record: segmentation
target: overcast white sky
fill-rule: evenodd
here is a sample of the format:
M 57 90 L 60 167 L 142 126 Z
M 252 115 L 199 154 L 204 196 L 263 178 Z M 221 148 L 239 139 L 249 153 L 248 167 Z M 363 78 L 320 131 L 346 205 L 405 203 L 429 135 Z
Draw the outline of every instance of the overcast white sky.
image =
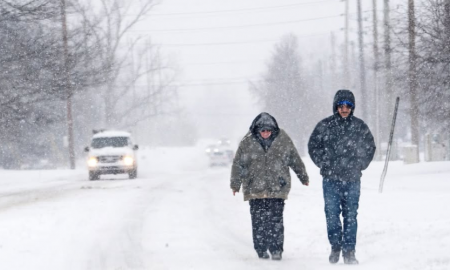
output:
M 260 111 L 248 91 L 248 80 L 258 80 L 258 76 L 265 71 L 265 64 L 270 57 L 274 45 L 285 34 L 292 33 L 298 36 L 300 43 L 300 50 L 303 58 L 308 59 L 313 54 L 320 54 L 326 57 L 330 50 L 330 33 L 334 32 L 339 42 L 343 40 L 345 2 L 338 0 L 280 0 L 276 1 L 266 0 L 230 0 L 226 1 L 212 0 L 163 0 L 151 13 L 149 17 L 132 30 L 133 35 L 150 36 L 153 43 L 161 44 L 161 48 L 166 55 L 173 55 L 182 71 L 179 77 L 179 83 L 183 85 L 180 89 L 183 104 L 188 112 L 195 121 L 198 129 L 205 137 L 229 136 L 236 139 L 244 135 L 253 119 Z M 350 0 L 350 16 L 351 38 L 356 35 L 356 0 Z M 364 15 L 367 19 L 364 27 L 370 27 L 372 23 L 372 0 L 362 0 Z M 378 0 L 379 21 L 382 17 L 383 1 Z M 330 89 L 330 102 L 337 89 Z

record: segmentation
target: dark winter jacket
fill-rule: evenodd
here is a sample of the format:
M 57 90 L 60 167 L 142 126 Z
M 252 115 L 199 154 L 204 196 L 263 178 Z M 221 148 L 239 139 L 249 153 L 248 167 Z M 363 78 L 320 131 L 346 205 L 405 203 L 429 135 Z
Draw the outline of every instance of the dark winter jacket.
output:
M 253 122 L 249 132 L 241 141 L 233 161 L 230 185 L 231 189 L 235 191 L 239 191 L 242 184 L 245 201 L 252 199 L 273 198 L 287 199 L 291 186 L 291 180 L 289 168 L 292 168 L 302 183 L 308 183 L 309 179 L 304 165 L 292 141 L 285 131 L 279 128 L 274 118 L 266 113 L 258 115 Z M 271 142 L 268 147 L 266 143 L 261 142 L 262 138 L 258 135 L 261 128 L 270 128 L 273 130 L 270 138 Z
M 333 103 L 333 115 L 320 121 L 315 128 L 309 140 L 308 146 L 309 154 L 314 163 L 321 169 L 320 172 L 323 177 L 331 180 L 348 181 L 359 181 L 362 175 L 361 171 L 366 169 L 369 165 L 373 158 L 376 148 L 373 137 L 367 125 L 360 119 L 353 115 L 356 104 L 352 109 L 350 115 L 346 118 L 342 118 L 339 114 L 337 108 L 340 101 L 349 101 L 355 105 L 355 99 L 353 93 L 348 90 L 339 90 L 336 94 Z

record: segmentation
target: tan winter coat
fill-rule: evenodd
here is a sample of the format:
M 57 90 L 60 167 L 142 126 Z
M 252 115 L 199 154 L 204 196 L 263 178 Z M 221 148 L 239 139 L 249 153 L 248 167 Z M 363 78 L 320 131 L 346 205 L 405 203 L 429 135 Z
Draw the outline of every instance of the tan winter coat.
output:
M 285 131 L 280 128 L 280 132 L 266 152 L 256 138 L 249 132 L 241 142 L 234 158 L 232 167 L 230 187 L 234 191 L 239 191 L 242 184 L 243 189 L 244 200 L 268 198 L 276 198 L 287 199 L 291 188 L 291 180 L 289 168 L 293 169 L 297 176 L 303 184 L 309 183 L 309 179 L 304 165 L 292 141 Z

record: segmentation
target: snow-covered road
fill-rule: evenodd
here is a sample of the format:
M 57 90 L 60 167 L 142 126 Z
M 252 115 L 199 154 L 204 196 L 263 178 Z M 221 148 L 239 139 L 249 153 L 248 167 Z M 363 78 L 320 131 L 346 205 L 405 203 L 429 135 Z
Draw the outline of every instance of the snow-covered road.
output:
M 328 262 L 329 247 L 327 242 L 320 177 L 318 171 L 307 158 L 305 162 L 312 181 L 310 187 L 303 187 L 296 178 L 285 208 L 285 250 L 282 261 L 258 260 L 252 248 L 250 216 L 248 203 L 243 203 L 242 194 L 233 197 L 229 188 L 229 168 L 208 168 L 202 148 L 157 148 L 141 152 L 139 179 L 131 180 L 121 176 L 97 181 L 87 181 L 87 171 L 81 169 L 74 171 L 0 171 L 0 269 L 231 269 L 335 269 Z M 359 222 L 357 257 L 360 261 L 359 269 L 450 269 L 450 191 L 450 162 L 421 163 L 414 165 L 404 165 L 400 162 L 393 162 L 390 166 L 383 195 L 378 193 L 378 185 L 383 163 L 374 162 L 363 177 Z

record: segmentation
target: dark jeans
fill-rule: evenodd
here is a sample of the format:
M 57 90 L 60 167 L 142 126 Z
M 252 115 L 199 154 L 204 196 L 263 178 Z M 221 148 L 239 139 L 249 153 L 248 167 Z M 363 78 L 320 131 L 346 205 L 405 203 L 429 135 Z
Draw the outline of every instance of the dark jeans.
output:
M 269 250 L 272 254 L 283 251 L 284 235 L 283 215 L 284 205 L 284 199 L 279 199 L 269 198 L 267 199 L 253 199 L 249 201 L 250 205 L 250 210 L 252 222 L 253 240 L 255 250 L 259 253 Z
M 324 178 L 323 183 L 323 189 L 325 204 L 325 210 L 327 226 L 328 238 L 333 250 L 342 249 L 344 253 L 351 250 L 355 250 L 357 230 L 357 211 L 359 206 L 360 188 L 360 181 L 337 181 Z M 343 218 L 343 229 L 341 222 L 340 217 L 341 211 Z

